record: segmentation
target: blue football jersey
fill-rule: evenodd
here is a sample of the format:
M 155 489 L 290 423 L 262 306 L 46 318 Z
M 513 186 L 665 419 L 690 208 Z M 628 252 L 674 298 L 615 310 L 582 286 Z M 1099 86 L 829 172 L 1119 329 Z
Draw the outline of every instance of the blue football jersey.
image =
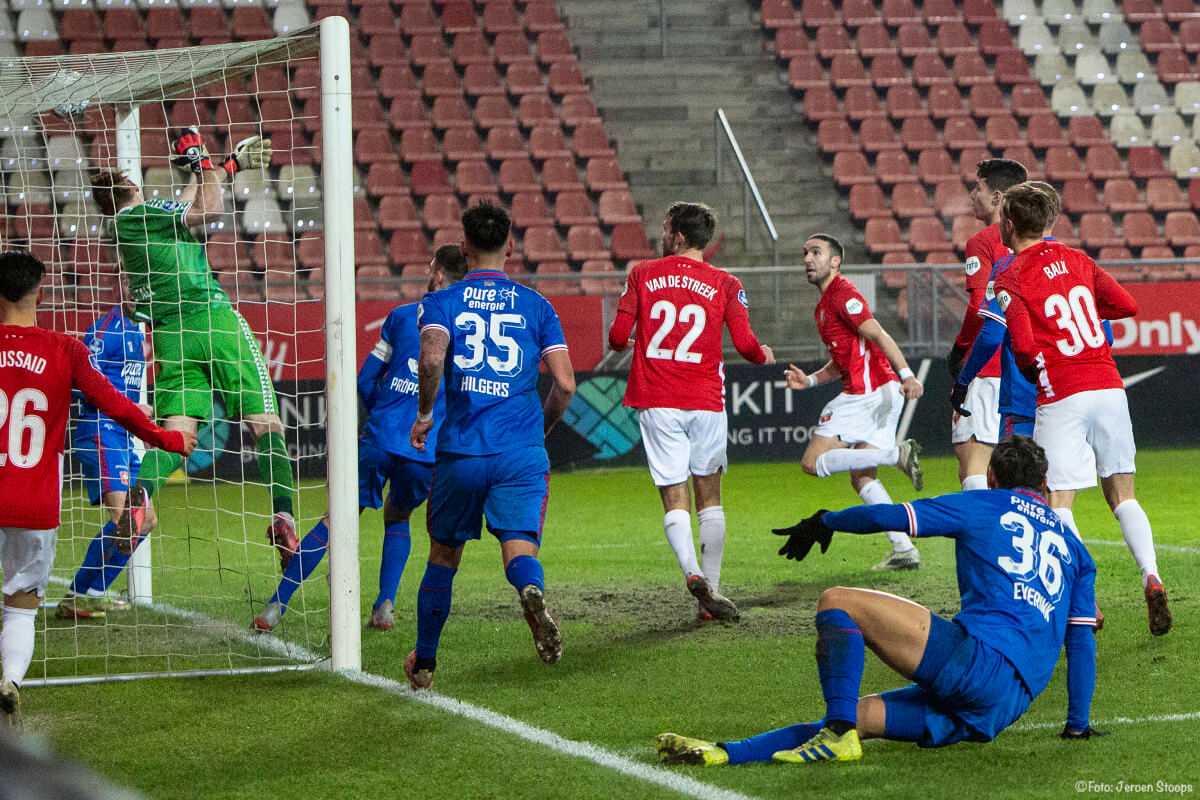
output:
M 431 463 L 435 460 L 434 447 L 428 447 L 424 453 L 411 447 L 409 436 L 410 430 L 418 414 L 418 393 L 417 372 L 420 349 L 420 336 L 417 326 L 418 303 L 399 306 L 390 312 L 383 325 L 380 340 L 371 354 L 387 365 L 374 392 L 374 400 L 366 425 L 366 430 L 379 448 L 387 452 L 421 462 Z M 433 426 L 428 441 L 434 443 L 445 415 L 444 392 L 439 392 L 433 411 Z
M 463 281 L 423 297 L 418 317 L 421 331 L 430 328 L 443 330 L 450 336 L 445 369 L 446 416 L 437 443 L 437 451 L 469 455 L 490 455 L 532 445 L 544 446 L 544 418 L 536 389 L 542 355 L 555 350 L 567 350 L 559 318 L 550 303 L 535 291 L 510 281 L 502 271 L 479 270 L 468 273 Z
M 1004 655 L 1013 664 L 1034 697 L 1048 685 L 1063 644 L 1068 623 L 1093 624 L 1095 616 L 1094 586 L 1096 567 L 1085 547 L 1037 493 L 1021 490 L 985 490 L 950 494 L 903 504 L 908 514 L 911 536 L 948 536 L 956 541 L 957 577 L 962 609 L 955 618 L 970 634 Z
M 1019 415 L 1033 418 L 1036 414 L 1036 405 L 1037 393 L 1036 387 L 1021 374 L 1017 366 L 1010 336 L 1006 330 L 1001 346 L 1001 376 L 998 411 L 1002 414 Z M 1007 327 L 1004 315 L 995 296 L 994 287 L 996 278 L 1005 271 L 1013 259 L 1012 255 L 1002 257 L 995 262 L 989 281 L 984 303 L 978 314 L 986 318 L 994 320 Z
M 145 335 L 135 322 L 126 317 L 119 306 L 115 306 L 91 325 L 83 336 L 83 343 L 88 347 L 93 366 L 105 376 L 119 392 L 135 403 L 141 402 L 141 393 L 145 384 Z M 77 411 L 79 420 L 87 422 L 108 418 L 100 413 L 98 409 L 80 398 Z

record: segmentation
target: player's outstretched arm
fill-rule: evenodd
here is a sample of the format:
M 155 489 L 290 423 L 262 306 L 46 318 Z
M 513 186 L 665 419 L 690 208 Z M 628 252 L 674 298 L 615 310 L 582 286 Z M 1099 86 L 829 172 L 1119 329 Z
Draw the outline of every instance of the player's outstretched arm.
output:
M 959 372 L 954 386 L 951 392 L 951 406 L 955 412 L 969 417 L 971 413 L 962 407 L 966 397 L 966 391 L 970 384 L 1001 346 L 1006 332 L 1005 324 L 989 316 L 984 318 L 983 324 Z
M 619 308 L 617 312 L 613 323 L 608 334 L 608 342 L 611 349 L 618 352 L 626 350 L 631 344 L 631 337 L 635 324 L 636 318 L 634 313 L 623 308 Z
M 1098 313 L 1102 319 L 1107 320 L 1128 318 L 1136 315 L 1138 310 L 1138 304 L 1131 294 L 1106 272 L 1099 267 L 1095 266 L 1093 276 L 1093 285 Z
M 428 435 L 433 426 L 433 410 L 443 375 L 446 351 L 450 341 L 449 333 L 441 327 L 429 326 L 421 331 L 421 349 L 418 361 L 418 416 L 410 432 L 410 442 L 415 449 L 424 453 Z
M 359 371 L 357 378 L 357 390 L 366 410 L 370 412 L 374 405 L 380 380 L 387 368 L 387 363 L 376 354 L 385 343 L 381 341 L 376 347 L 376 350 L 368 355 Z
M 774 364 L 774 356 L 770 348 L 761 345 L 750 326 L 746 295 L 739 282 L 732 278 L 730 279 L 735 285 L 736 291 L 728 291 L 724 320 L 729 330 L 732 343 L 742 357 L 751 363 L 762 364 Z
M 544 355 L 545 364 L 553 380 L 552 386 L 543 406 L 544 424 L 544 433 L 548 434 L 555 424 L 560 421 L 576 390 L 576 381 L 568 350 L 564 348 L 552 350 Z
M 876 319 L 871 318 L 864 321 L 857 329 L 858 335 L 870 341 L 880 348 L 901 379 L 901 392 L 905 399 L 915 400 L 921 397 L 923 393 L 923 386 L 916 379 L 906 360 L 895 341 L 883 328 Z
M 1006 324 L 1011 341 L 1015 360 L 1023 376 L 1031 382 L 1036 384 L 1038 377 L 1035 362 L 1037 355 L 1035 351 L 1036 347 L 1029 310 L 1022 299 L 1003 289 L 997 293 L 997 300 L 1006 318 Z
M 814 373 L 806 374 L 802 369 L 790 363 L 784 372 L 788 390 L 804 390 L 837 379 L 839 374 L 833 361 L 831 360 Z

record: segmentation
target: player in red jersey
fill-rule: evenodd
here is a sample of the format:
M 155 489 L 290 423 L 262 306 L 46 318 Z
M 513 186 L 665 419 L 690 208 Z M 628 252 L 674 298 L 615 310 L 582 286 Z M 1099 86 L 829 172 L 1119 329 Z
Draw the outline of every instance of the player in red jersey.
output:
M 771 348 L 760 345 L 749 324 L 747 295 L 736 277 L 702 261 L 702 251 L 714 234 L 716 220 L 711 208 L 699 203 L 677 203 L 670 207 L 663 225 L 662 258 L 637 264 L 630 273 L 608 339 L 613 350 L 635 349 L 623 405 L 638 409 L 639 424 L 652 478 L 659 489 L 664 509 L 664 530 L 690 590 L 700 603 L 699 618 L 738 619 L 736 606 L 718 591 L 725 536 L 725 520 L 721 500 L 721 476 L 727 467 L 727 419 L 724 404 L 724 378 L 722 356 L 722 327 L 728 326 L 734 345 L 742 356 L 753 363 L 774 364 Z M 688 482 L 689 473 L 694 486 L 703 564 L 698 564 L 692 536 Z
M 1121 528 L 1124 539 L 1140 569 L 1152 635 L 1166 634 L 1172 622 L 1165 591 L 1158 573 L 1150 521 L 1134 495 L 1135 447 L 1126 395 L 1101 322 L 1133 316 L 1138 311 L 1135 299 L 1085 254 L 1053 240 L 1043 240 L 1042 235 L 1061 203 L 1054 190 L 1023 183 L 1005 192 L 1000 231 L 1017 256 L 995 284 L 997 302 L 1005 314 L 1017 364 L 1038 387 L 1034 438 L 1046 451 L 1049 463 L 1047 478 L 1049 504 L 1078 535 L 1071 510 L 1076 490 L 1093 487 L 1098 473 L 1104 494 Z
M 26 251 L 0 252 L 0 499 L 0 567 L 3 571 L 3 610 L 0 619 L 0 660 L 3 674 L 0 683 L 0 712 L 12 726 L 20 723 L 18 688 L 31 662 L 34 645 L 34 624 L 40 597 L 44 596 L 54 558 L 60 514 L 64 443 L 73 387 L 102 412 L 151 445 L 188 455 L 195 447 L 196 435 L 167 431 L 151 422 L 136 405 L 123 396 L 90 364 L 88 348 L 77 339 L 37 327 L 36 312 L 41 296 L 39 285 L 46 269 L 40 260 Z M 122 535 L 136 535 L 145 508 L 136 508 L 132 498 L 121 520 Z
M 814 312 L 821 337 L 832 358 L 811 376 L 792 364 L 785 371 L 788 389 L 801 390 L 836 380 L 842 380 L 842 392 L 825 406 L 801 462 L 806 474 L 822 477 L 849 471 L 852 485 L 867 505 L 893 502 L 877 476 L 877 466 L 894 465 L 908 476 L 917 490 L 922 489 L 922 474 L 918 458 L 920 447 L 911 439 L 896 445 L 897 427 L 904 399 L 918 399 L 923 391 L 895 341 L 872 315 L 863 296 L 851 282 L 839 273 L 844 250 L 834 237 L 816 233 L 805 242 L 805 271 L 807 280 L 823 292 Z M 894 531 L 886 533 L 894 551 L 874 568 L 899 570 L 919 568 L 919 554 L 907 534 Z
M 958 373 L 983 325 L 978 313 L 985 299 L 995 261 L 1011 253 L 1001 240 L 998 227 L 1001 199 L 1005 190 L 1027 179 L 1026 169 L 1020 163 L 1007 159 L 989 159 L 978 163 L 975 186 L 971 192 L 972 214 L 988 226 L 967 240 L 965 271 L 969 302 L 960 331 L 948 358 L 952 385 L 957 381 Z M 953 414 L 952 441 L 959 466 L 959 479 L 963 490 L 987 489 L 986 473 L 992 450 L 999 437 L 999 389 L 1001 370 L 999 350 L 969 384 L 964 407 L 969 415 Z

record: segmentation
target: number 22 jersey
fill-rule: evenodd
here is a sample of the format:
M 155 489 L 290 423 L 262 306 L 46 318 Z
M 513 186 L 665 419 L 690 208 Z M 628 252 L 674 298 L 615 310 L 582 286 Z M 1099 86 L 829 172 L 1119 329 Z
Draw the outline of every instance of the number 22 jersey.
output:
M 567 349 L 559 318 L 550 303 L 536 291 L 512 282 L 502 271 L 480 270 L 469 272 L 461 282 L 424 296 L 417 312 L 418 329 L 439 329 L 449 334 L 445 372 L 445 416 L 436 446 L 438 454 L 489 455 L 534 445 L 544 446 L 544 416 L 536 389 L 541 359 L 546 353 Z
M 667 408 L 714 411 L 724 411 L 724 379 L 722 355 L 722 327 L 728 325 L 734 346 L 749 361 L 762 364 L 767 358 L 750 327 L 747 298 L 739 279 L 706 263 L 676 255 L 637 264 L 630 273 L 608 340 L 615 349 L 623 349 L 636 323 L 634 355 L 623 405 L 635 408 Z

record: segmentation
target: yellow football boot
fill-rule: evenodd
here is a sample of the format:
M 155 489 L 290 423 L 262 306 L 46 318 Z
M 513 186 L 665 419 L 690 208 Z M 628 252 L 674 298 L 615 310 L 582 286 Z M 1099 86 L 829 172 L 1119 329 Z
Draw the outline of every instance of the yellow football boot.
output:
M 794 749 L 776 752 L 772 756 L 772 761 L 788 763 L 806 763 L 830 760 L 847 761 L 856 760 L 862 757 L 862 748 L 856 729 L 850 729 L 840 736 L 827 728 L 822 728 L 819 732 L 804 744 Z
M 673 733 L 664 733 L 657 737 L 657 752 L 665 764 L 678 765 L 684 764 L 710 766 L 727 764 L 729 760 L 728 753 L 716 744 L 700 739 L 684 737 Z

